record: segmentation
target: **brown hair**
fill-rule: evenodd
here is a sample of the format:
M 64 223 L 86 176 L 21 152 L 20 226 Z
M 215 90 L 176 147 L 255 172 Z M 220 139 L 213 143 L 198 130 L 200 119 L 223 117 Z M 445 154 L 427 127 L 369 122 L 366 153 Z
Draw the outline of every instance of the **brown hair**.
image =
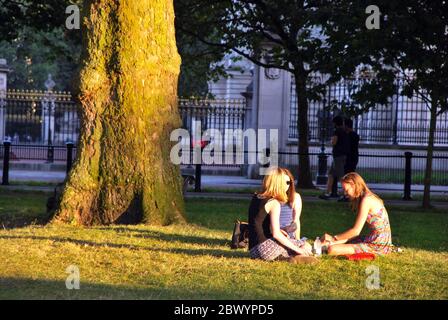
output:
M 354 196 L 351 201 L 351 207 L 353 211 L 358 211 L 360 203 L 364 196 L 368 194 L 371 194 L 383 203 L 382 199 L 377 195 L 370 190 L 364 180 L 359 174 L 355 172 L 351 172 L 343 176 L 341 180 L 342 183 L 347 183 L 351 184 L 354 188 Z
M 282 203 L 288 203 L 291 208 L 294 203 L 295 198 L 294 177 L 288 169 L 280 168 L 276 167 L 276 168 L 270 170 L 268 174 L 264 177 L 262 187 L 262 191 L 258 193 L 258 196 L 262 198 L 273 198 L 277 200 Z M 290 181 L 289 189 L 285 182 L 285 176 L 289 176 Z

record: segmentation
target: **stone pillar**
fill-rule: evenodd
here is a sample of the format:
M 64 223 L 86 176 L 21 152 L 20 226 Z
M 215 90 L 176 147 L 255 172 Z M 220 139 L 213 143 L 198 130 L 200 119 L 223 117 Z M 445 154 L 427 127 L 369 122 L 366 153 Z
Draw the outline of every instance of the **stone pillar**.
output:
M 0 143 L 4 143 L 3 142 L 5 138 L 6 115 L 6 102 L 7 82 L 7 76 L 10 71 L 10 70 L 7 65 L 7 61 L 4 59 L 0 59 Z
M 287 126 L 284 121 L 287 110 L 288 104 L 285 100 L 284 88 L 286 72 L 279 69 L 267 69 L 262 67 L 258 67 L 255 72 L 253 90 L 253 101 L 254 117 L 253 121 L 256 130 L 262 129 L 266 130 L 266 141 L 270 150 L 274 152 L 279 147 L 283 148 L 284 142 L 286 138 L 287 130 Z M 248 178 L 264 178 L 259 174 L 260 165 L 257 161 L 257 165 L 249 165 L 247 174 Z M 269 136 L 270 130 L 277 130 L 277 142 L 275 147 L 270 145 L 270 138 Z
M 253 87 L 254 81 L 252 80 L 250 84 L 247 86 L 245 91 L 240 93 L 246 100 L 245 112 L 244 117 L 244 126 L 243 130 L 252 129 L 256 128 L 253 122 L 253 118 L 252 114 L 255 110 L 252 108 L 253 102 Z M 244 176 L 251 176 L 248 173 L 249 165 L 249 161 L 250 157 L 248 153 L 243 155 L 244 160 L 244 164 L 241 171 Z M 250 142 L 246 145 L 243 138 L 243 150 L 248 151 L 249 147 L 248 145 Z
M 55 96 L 53 90 L 55 83 L 52 78 L 51 74 L 49 74 L 45 84 L 46 89 L 44 97 L 42 100 L 42 120 L 43 118 L 42 127 L 42 141 L 48 145 L 52 145 L 54 140 L 55 132 L 54 133 L 55 125 L 54 113 L 55 109 Z

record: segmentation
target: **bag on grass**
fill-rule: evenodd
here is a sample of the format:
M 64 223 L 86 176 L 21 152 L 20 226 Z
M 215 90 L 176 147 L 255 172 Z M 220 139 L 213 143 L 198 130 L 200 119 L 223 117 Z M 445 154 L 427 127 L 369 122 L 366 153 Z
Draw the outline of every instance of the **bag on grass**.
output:
M 248 223 L 246 222 L 242 222 L 238 220 L 236 220 L 232 236 L 231 245 L 229 246 L 233 249 L 241 248 L 245 248 L 248 247 L 248 242 L 249 234 Z

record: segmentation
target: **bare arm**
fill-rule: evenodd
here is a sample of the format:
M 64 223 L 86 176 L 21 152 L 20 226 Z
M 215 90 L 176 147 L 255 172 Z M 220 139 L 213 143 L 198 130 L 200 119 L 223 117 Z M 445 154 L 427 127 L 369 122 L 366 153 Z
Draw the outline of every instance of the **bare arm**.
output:
M 295 203 L 294 201 L 293 219 L 297 226 L 297 230 L 295 232 L 296 239 L 299 240 L 300 238 L 301 232 L 301 228 L 300 219 L 302 208 L 302 201 L 300 195 L 297 193 L 296 192 Z
M 364 198 L 361 202 L 358 212 L 358 213 L 354 226 L 346 231 L 338 235 L 336 235 L 337 241 L 333 242 L 333 244 L 345 243 L 349 240 L 359 235 L 361 232 L 365 223 L 368 214 L 371 207 L 371 200 L 367 198 Z
M 294 244 L 281 232 L 280 227 L 280 212 L 281 208 L 278 201 L 271 201 L 270 206 L 266 209 L 270 216 L 270 220 L 271 230 L 274 238 L 281 244 L 299 254 L 306 255 L 306 251 L 298 247 Z
M 337 136 L 332 136 L 331 140 L 331 144 L 334 146 L 337 144 L 338 138 Z

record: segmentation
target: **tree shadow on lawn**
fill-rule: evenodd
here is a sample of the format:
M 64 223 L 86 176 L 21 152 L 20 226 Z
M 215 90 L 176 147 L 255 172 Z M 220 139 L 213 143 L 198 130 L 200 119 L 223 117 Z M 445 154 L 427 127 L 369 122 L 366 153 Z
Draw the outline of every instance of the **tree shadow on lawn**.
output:
M 128 233 L 132 234 L 132 237 L 142 238 L 149 239 L 156 239 L 169 242 L 172 241 L 176 241 L 184 243 L 203 245 L 230 246 L 230 241 L 216 238 L 208 238 L 196 236 L 176 234 L 168 234 L 161 232 L 150 230 L 146 230 L 130 228 L 123 226 L 110 228 L 104 227 L 96 228 L 96 230 L 110 231 L 114 231 L 120 234 L 124 233 L 125 236 L 127 232 Z
M 168 234 L 157 231 L 136 229 L 123 226 L 121 227 L 113 227 L 109 228 L 105 227 L 97 228 L 94 230 L 111 231 L 115 231 L 119 234 L 124 233 L 120 236 L 131 238 L 130 237 L 159 240 L 167 242 L 178 242 L 184 244 L 216 246 L 228 247 L 231 240 L 176 234 Z M 393 244 L 404 249 L 418 249 L 438 253 L 448 252 L 447 248 L 445 236 L 441 234 L 431 236 L 425 232 L 420 231 L 419 236 L 416 236 L 417 230 L 412 230 L 406 227 L 411 234 L 406 234 L 402 228 L 394 228 L 399 232 L 393 232 L 392 236 Z M 126 247 L 130 249 L 141 249 L 154 250 L 154 248 L 146 248 L 127 244 L 105 243 L 98 243 L 84 240 L 80 240 L 68 238 L 28 236 L 30 237 L 18 236 L 6 236 L 0 235 L 0 238 L 9 238 L 38 239 L 63 242 L 70 242 L 81 245 L 86 245 L 102 247 L 116 247 L 114 248 Z M 228 251 L 215 249 L 200 249 L 196 250 L 190 250 L 192 255 L 202 255 L 209 254 L 221 257 L 244 257 L 248 255 L 247 251 L 235 250 Z M 304 236 L 310 236 L 311 232 L 309 234 L 305 231 Z M 169 250 L 163 249 L 174 253 L 176 249 Z M 366 235 L 366 232 L 361 233 Z
M 448 244 L 446 236 L 448 229 L 448 215 L 439 211 L 431 211 L 429 215 L 420 212 L 418 208 L 404 208 L 392 207 L 388 209 L 391 222 L 393 243 L 399 247 L 421 249 L 436 252 L 447 252 Z M 212 230 L 229 232 L 228 240 L 195 236 L 189 236 L 177 234 L 168 234 L 161 232 L 128 227 L 127 225 L 116 225 L 96 228 L 98 230 L 114 231 L 125 236 L 127 232 L 134 237 L 159 239 L 166 242 L 175 241 L 190 244 L 220 246 L 228 246 L 230 239 L 235 215 L 223 215 L 213 210 L 207 214 L 196 217 L 192 222 L 203 228 L 208 228 Z M 336 233 L 345 230 L 351 226 L 356 216 L 351 213 L 347 207 L 342 204 L 331 208 L 331 212 L 323 212 L 322 204 L 310 203 L 304 210 L 302 220 L 302 235 L 313 239 L 325 232 Z M 25 227 L 29 225 L 44 226 L 48 220 L 48 216 L 43 216 L 38 219 L 20 219 L 4 227 L 8 229 Z M 0 228 L 3 220 L 0 215 Z
M 102 248 L 124 249 L 135 250 L 141 250 L 157 252 L 162 252 L 180 254 L 184 254 L 194 256 L 213 256 L 219 258 L 249 258 L 248 252 L 244 250 L 235 250 L 229 251 L 218 249 L 211 249 L 205 248 L 195 249 L 173 248 L 166 248 L 148 247 L 136 245 L 109 243 L 103 243 L 84 240 L 73 239 L 69 238 L 53 237 L 31 236 L 22 236 L 0 235 L 0 239 L 21 240 L 19 239 L 28 240 L 32 240 L 51 241 L 61 243 L 70 243 L 82 246 L 88 246 Z M 189 237 L 184 236 L 180 236 L 177 241 L 185 243 L 184 239 Z
M 23 228 L 31 226 L 45 226 L 51 220 L 51 216 L 29 217 L 23 217 L 12 215 L 0 215 L 0 227 L 4 229 L 16 229 Z
M 216 288 L 203 288 L 170 287 L 159 285 L 159 287 L 149 286 L 136 288 L 128 285 L 109 285 L 86 282 L 80 277 L 80 290 L 68 290 L 66 287 L 65 279 L 57 280 L 51 280 L 24 278 L 2 277 L 0 280 L 0 299 L 5 300 L 38 299 L 36 300 L 55 299 L 64 299 L 68 300 L 87 299 L 111 300 L 118 299 L 124 300 L 129 299 L 145 299 L 152 300 L 165 299 L 172 300 L 205 299 L 244 299 L 253 298 L 253 292 L 244 292 L 244 290 L 220 290 Z M 166 302 L 158 301 L 156 306 L 162 310 L 172 309 L 174 313 L 174 306 L 181 306 L 182 300 L 177 304 Z M 259 299 L 269 299 L 268 292 L 259 294 Z

